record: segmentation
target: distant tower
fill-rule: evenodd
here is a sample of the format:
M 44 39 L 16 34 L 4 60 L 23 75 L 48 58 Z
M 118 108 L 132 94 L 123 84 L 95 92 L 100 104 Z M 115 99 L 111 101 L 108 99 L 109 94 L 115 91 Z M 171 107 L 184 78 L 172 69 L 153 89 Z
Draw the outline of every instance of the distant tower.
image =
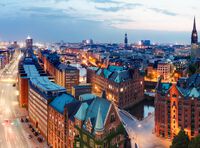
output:
M 191 40 L 191 44 L 198 44 L 198 36 L 196 28 L 196 21 L 194 16 L 193 30 L 192 31 Z
M 26 51 L 25 56 L 28 57 L 32 57 L 33 53 L 33 39 L 29 36 L 27 37 L 25 43 L 26 41 Z
M 125 33 L 124 45 L 126 49 L 128 46 L 128 40 L 127 33 Z

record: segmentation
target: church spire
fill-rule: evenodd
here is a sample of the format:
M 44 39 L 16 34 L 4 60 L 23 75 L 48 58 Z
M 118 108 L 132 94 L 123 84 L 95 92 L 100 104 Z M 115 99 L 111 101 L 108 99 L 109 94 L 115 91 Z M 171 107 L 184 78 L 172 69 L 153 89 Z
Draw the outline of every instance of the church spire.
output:
M 193 31 L 196 31 L 196 20 L 194 16 L 193 28 Z
M 196 20 L 194 16 L 194 18 L 193 27 L 191 39 L 191 43 L 193 44 L 197 44 L 198 42 L 198 36 L 196 28 Z

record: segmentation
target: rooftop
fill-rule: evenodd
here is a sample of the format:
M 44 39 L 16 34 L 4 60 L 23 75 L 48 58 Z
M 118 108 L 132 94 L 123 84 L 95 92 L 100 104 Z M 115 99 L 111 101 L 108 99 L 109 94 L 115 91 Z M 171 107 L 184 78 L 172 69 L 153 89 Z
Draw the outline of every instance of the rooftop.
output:
M 65 88 L 58 85 L 52 82 L 47 78 L 49 77 L 44 76 L 42 77 L 35 77 L 30 79 L 31 83 L 33 84 L 38 88 L 43 91 L 65 91 Z
M 72 96 L 69 94 L 64 93 L 54 99 L 50 104 L 51 108 L 52 107 L 60 113 L 63 114 L 65 105 L 70 104 L 68 103 L 76 102 L 76 99 Z
M 30 77 L 28 78 L 33 77 L 39 77 L 40 75 L 35 65 L 23 65 L 24 70 L 27 75 L 27 77 Z
M 79 96 L 80 101 L 83 101 L 92 99 L 96 98 L 96 95 L 92 94 L 83 94 Z
M 117 83 L 119 83 L 129 80 L 133 78 L 131 73 L 131 69 L 129 69 L 126 67 L 119 66 L 115 66 L 111 65 L 112 66 L 108 66 L 108 68 L 98 68 L 96 71 L 96 68 L 92 67 L 93 68 L 88 68 L 95 71 L 97 75 L 100 75 L 107 79 L 108 79 Z

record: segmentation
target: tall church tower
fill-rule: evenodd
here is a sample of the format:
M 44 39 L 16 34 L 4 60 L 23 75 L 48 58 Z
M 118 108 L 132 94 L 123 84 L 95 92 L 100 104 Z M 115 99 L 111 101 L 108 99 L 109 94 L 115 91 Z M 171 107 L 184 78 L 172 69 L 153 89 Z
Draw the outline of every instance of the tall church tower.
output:
M 128 46 L 128 40 L 127 33 L 125 33 L 124 46 L 126 49 Z
M 191 38 L 191 44 L 198 44 L 198 34 L 196 28 L 196 21 L 194 16 L 193 28 Z

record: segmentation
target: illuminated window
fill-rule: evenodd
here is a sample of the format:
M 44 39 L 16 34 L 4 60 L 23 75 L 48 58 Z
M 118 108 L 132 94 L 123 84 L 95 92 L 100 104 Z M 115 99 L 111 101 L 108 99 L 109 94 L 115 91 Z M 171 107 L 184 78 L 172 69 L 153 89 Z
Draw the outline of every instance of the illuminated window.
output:
M 123 92 L 123 88 L 120 88 L 120 92 Z

